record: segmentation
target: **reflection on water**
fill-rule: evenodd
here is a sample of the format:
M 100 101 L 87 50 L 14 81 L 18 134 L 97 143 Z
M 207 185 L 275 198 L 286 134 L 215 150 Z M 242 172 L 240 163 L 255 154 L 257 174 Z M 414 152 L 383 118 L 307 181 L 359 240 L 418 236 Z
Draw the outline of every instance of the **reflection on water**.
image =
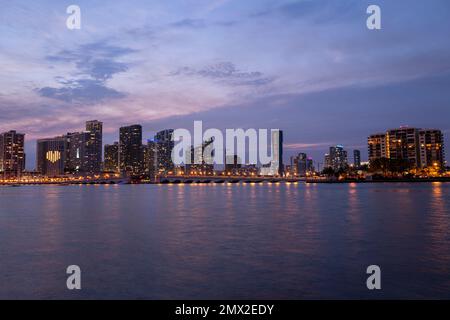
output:
M 215 298 L 228 299 L 253 298 L 290 299 L 313 298 L 450 298 L 450 185 L 442 183 L 424 184 L 277 184 L 232 184 L 89 186 L 0 188 L 0 298 L 125 298 L 178 299 Z M 65 269 L 70 263 L 81 266 L 83 291 L 72 292 L 65 289 Z M 382 272 L 382 292 L 367 291 L 365 268 L 372 264 L 380 265 Z

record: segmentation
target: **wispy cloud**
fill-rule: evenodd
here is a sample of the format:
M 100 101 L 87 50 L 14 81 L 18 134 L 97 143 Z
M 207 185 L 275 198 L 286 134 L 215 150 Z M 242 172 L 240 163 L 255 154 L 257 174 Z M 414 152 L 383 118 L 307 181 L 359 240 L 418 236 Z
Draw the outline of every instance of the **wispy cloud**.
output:
M 126 96 L 126 94 L 105 86 L 104 81 L 89 79 L 83 79 L 79 80 L 69 80 L 61 82 L 62 86 L 57 88 L 53 87 L 44 87 L 36 90 L 43 97 L 51 98 L 71 103 L 76 102 L 88 104 L 95 104 L 104 100 L 122 98 Z
M 100 41 L 82 45 L 72 50 L 64 50 L 55 55 L 47 56 L 47 60 L 53 63 L 74 63 L 76 71 L 71 78 L 60 76 L 54 79 L 60 85 L 57 87 L 52 87 L 48 86 L 36 89 L 36 92 L 43 97 L 55 99 L 67 102 L 77 102 L 90 104 L 94 104 L 107 99 L 116 99 L 125 97 L 127 95 L 105 85 L 108 80 L 112 79 L 115 74 L 128 71 L 129 66 L 125 63 L 116 60 L 135 51 L 134 49 L 110 45 L 103 41 Z
M 314 149 L 322 149 L 325 147 L 330 146 L 333 144 L 331 142 L 327 142 L 309 143 L 304 143 L 298 142 L 300 143 L 286 143 L 282 146 L 287 149 L 297 150 Z
M 278 18 L 282 17 L 285 19 L 309 21 L 315 23 L 332 23 L 339 19 L 347 18 L 358 14 L 364 6 L 363 1 L 357 0 L 338 1 L 334 0 L 298 0 L 272 5 L 271 7 L 260 10 L 250 15 L 251 18 L 262 18 L 267 17 Z
M 170 25 L 171 27 L 182 28 L 192 28 L 196 29 L 200 28 L 204 28 L 206 27 L 206 23 L 205 20 L 201 19 L 191 19 L 187 18 L 189 19 L 183 19 L 178 21 L 171 24 Z
M 173 76 L 177 76 L 181 75 L 188 76 L 196 76 L 210 79 L 231 85 L 238 86 L 258 86 L 270 83 L 274 80 L 272 77 L 267 77 L 262 73 L 257 71 L 249 72 L 240 71 L 232 62 L 221 62 L 198 69 L 190 67 L 183 67 L 170 74 Z

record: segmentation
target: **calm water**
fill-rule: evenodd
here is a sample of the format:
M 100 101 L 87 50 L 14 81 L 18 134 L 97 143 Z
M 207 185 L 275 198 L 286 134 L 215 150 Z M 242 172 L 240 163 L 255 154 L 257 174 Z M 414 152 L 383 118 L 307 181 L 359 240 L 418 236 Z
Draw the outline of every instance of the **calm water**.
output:
M 226 299 L 255 298 L 264 299 L 353 298 L 450 298 L 450 184 L 370 184 L 348 185 L 265 184 L 255 185 L 158 185 L 0 187 L 0 298 L 73 298 Z M 366 267 L 372 264 L 380 265 L 382 272 L 382 291 L 375 292 L 366 290 Z M 66 267 L 73 263 L 82 268 L 82 290 L 77 292 L 66 290 Z

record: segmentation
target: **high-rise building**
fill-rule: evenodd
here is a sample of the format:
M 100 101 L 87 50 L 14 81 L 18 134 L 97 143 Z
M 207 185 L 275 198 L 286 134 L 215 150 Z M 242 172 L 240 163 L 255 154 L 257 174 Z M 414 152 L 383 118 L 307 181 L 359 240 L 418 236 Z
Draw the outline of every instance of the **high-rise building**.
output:
M 361 167 L 361 154 L 360 150 L 354 150 L 353 153 L 353 161 L 354 159 L 353 163 L 355 168 L 357 168 Z
M 15 131 L 11 131 L 0 134 L 0 171 L 4 178 L 16 177 L 20 177 L 22 172 L 25 170 L 25 163 L 26 159 L 24 150 L 25 134 L 18 133 Z
M 274 174 L 277 175 L 282 176 L 284 172 L 283 155 L 283 131 L 281 130 L 272 130 L 272 139 L 273 161 L 273 166 Z
M 157 173 L 158 169 L 157 156 L 158 147 L 157 149 L 157 143 L 152 140 L 148 140 L 146 145 L 144 147 L 144 171 L 146 175 L 151 179 L 149 180 L 155 180 Z
M 420 161 L 419 150 L 420 146 L 419 141 L 419 130 L 415 128 L 401 127 L 402 128 L 389 130 L 386 135 L 387 144 L 388 148 L 388 158 L 395 160 L 406 160 L 412 168 L 416 168 L 420 166 Z
M 331 161 L 330 154 L 325 154 L 324 157 L 324 168 L 331 168 L 332 166 Z
M 284 176 L 283 153 L 283 131 L 278 129 L 272 130 L 271 139 L 272 137 L 271 146 L 272 159 L 269 163 L 265 164 L 264 163 L 260 169 L 260 174 L 264 176 Z
M 329 157 L 327 167 L 331 167 L 332 168 L 336 171 L 341 169 L 345 169 L 348 165 L 348 161 L 347 152 L 342 145 L 338 145 L 330 147 L 330 151 L 328 157 Z
M 155 135 L 154 140 L 157 144 L 157 155 L 158 169 L 159 173 L 166 173 L 174 171 L 174 164 L 172 160 L 172 153 L 174 146 L 173 134 L 174 130 L 172 129 L 167 129 L 159 132 Z
M 119 155 L 119 161 L 120 171 L 128 175 L 138 175 L 142 173 L 143 169 L 143 158 L 142 135 L 142 129 L 141 125 L 133 125 L 129 126 L 120 128 Z
M 420 129 L 419 132 L 420 154 L 420 164 L 421 168 L 432 167 L 441 170 L 445 168 L 444 138 L 442 132 L 436 129 Z
M 119 143 L 115 141 L 113 145 L 106 144 L 104 148 L 104 171 L 111 172 L 119 172 Z
M 406 160 L 409 164 L 411 168 L 422 168 L 433 167 L 443 169 L 445 165 L 444 138 L 442 132 L 436 129 L 422 129 L 406 127 L 388 130 L 385 134 L 381 134 L 371 135 L 368 139 L 369 160 L 371 161 L 382 158 L 398 160 Z
M 310 157 L 308 157 L 306 161 L 306 167 L 307 173 L 310 173 L 311 174 L 315 172 L 314 162 L 312 158 Z
M 66 136 L 54 137 L 56 138 L 41 139 L 37 140 L 36 163 L 37 171 L 43 175 L 49 177 L 54 177 L 64 175 L 66 159 L 67 149 L 66 150 L 67 145 Z
M 369 161 L 372 161 L 376 159 L 384 158 L 388 158 L 388 150 L 389 152 L 387 145 L 386 134 L 380 133 L 379 134 L 375 134 L 368 137 L 368 151 Z
M 312 164 L 310 158 L 309 160 L 306 153 L 299 153 L 296 157 L 292 157 L 291 164 L 291 173 L 295 176 L 305 177 L 306 176 L 308 172 L 310 172 Z
M 94 119 L 93 121 L 86 121 L 86 132 L 90 134 L 86 144 L 86 167 L 85 165 L 86 172 L 93 173 L 97 173 L 101 172 L 102 162 L 102 131 L 103 123 Z
M 90 133 L 86 132 L 76 132 L 72 133 L 67 133 L 66 138 L 66 154 L 65 173 L 82 173 L 89 172 L 88 167 L 88 160 L 86 152 L 88 142 L 90 138 Z

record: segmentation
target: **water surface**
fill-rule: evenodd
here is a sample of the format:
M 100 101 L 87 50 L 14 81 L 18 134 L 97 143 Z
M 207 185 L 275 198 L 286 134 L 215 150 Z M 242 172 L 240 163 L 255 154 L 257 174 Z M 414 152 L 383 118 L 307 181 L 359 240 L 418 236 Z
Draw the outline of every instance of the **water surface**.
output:
M 41 299 L 105 298 L 126 299 L 266 299 L 357 298 L 450 298 L 450 183 L 380 184 L 309 185 L 301 184 L 255 184 L 76 186 L 48 186 L 0 187 L 0 298 Z M 380 265 L 382 272 L 382 290 L 374 292 L 366 289 L 366 267 L 373 264 Z M 66 267 L 75 264 L 82 268 L 82 291 L 66 290 Z

